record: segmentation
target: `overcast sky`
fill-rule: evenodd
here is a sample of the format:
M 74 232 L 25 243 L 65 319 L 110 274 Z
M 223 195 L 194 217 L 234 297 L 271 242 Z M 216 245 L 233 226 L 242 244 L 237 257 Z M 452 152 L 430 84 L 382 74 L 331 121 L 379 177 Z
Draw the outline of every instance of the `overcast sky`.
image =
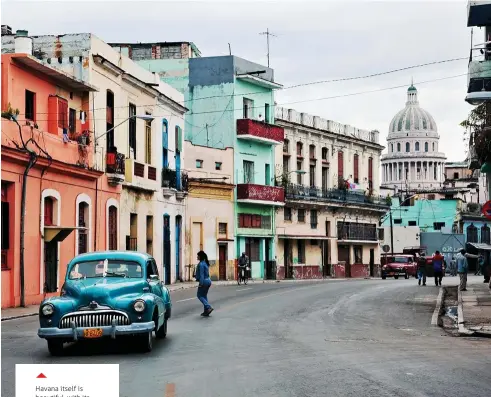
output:
M 285 86 L 315 81 L 367 75 L 424 63 L 469 56 L 471 29 L 466 27 L 467 1 L 397 1 L 375 2 L 361 1 L 317 2 L 295 1 L 261 2 L 250 1 L 206 2 L 168 1 L 150 2 L 136 1 L 78 2 L 74 1 L 54 2 L 24 2 L 11 0 L 2 2 L 2 24 L 9 24 L 13 30 L 26 29 L 32 35 L 90 32 L 109 42 L 193 41 L 204 56 L 227 55 L 230 42 L 233 54 L 266 65 L 266 37 L 258 34 L 267 28 L 278 37 L 271 38 L 271 65 L 275 70 L 276 80 Z M 413 78 L 419 93 L 420 105 L 434 116 L 441 138 L 440 149 L 446 153 L 449 161 L 464 160 L 463 131 L 459 124 L 473 108 L 465 102 L 467 59 L 433 66 L 429 66 L 356 81 L 313 85 L 280 91 L 276 99 L 280 105 L 365 129 L 379 129 L 384 146 L 391 118 L 405 106 L 407 88 Z M 338 98 L 323 98 L 401 86 L 405 87 Z M 484 32 L 474 30 L 474 44 L 483 42 Z M 464 76 L 425 83 L 421 82 L 457 75 Z

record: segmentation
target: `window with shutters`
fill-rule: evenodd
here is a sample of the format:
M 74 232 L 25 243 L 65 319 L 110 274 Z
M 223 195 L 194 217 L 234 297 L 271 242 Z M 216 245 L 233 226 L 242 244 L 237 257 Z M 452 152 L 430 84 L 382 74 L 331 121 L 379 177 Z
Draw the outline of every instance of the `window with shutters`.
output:
M 270 229 L 271 227 L 271 216 L 264 216 L 253 214 L 246 214 L 242 213 L 238 215 L 238 228 L 249 228 Z
M 36 95 L 33 91 L 25 90 L 25 119 L 35 121 L 35 103 Z
M 305 263 L 305 240 L 297 240 L 298 259 L 298 263 L 303 264 Z
M 470 243 L 478 243 L 478 231 L 477 227 L 472 224 L 467 227 L 467 242 Z
M 256 262 L 260 260 L 260 240 L 255 238 L 246 238 L 246 254 L 251 262 Z
M 312 230 L 317 228 L 318 220 L 318 215 L 317 210 L 312 209 L 310 212 L 310 220 Z
M 146 153 L 145 157 L 145 161 L 148 165 L 152 163 L 152 129 L 151 125 L 152 121 L 148 120 L 149 121 L 145 121 L 145 133 L 146 149 L 145 153 Z M 148 113 L 146 113 L 146 115 L 151 115 Z
M 108 237 L 109 235 L 108 248 L 110 250 L 117 250 L 117 246 L 118 246 L 117 242 L 118 238 L 117 233 L 117 223 L 118 211 L 116 206 L 111 206 L 109 207 L 108 224 Z
M 305 221 L 305 209 L 298 209 L 297 214 L 299 224 L 300 223 L 304 223 Z
M 244 160 L 243 163 L 244 183 L 248 184 L 249 183 L 254 183 L 254 162 Z
M 328 148 L 324 147 L 323 149 L 322 147 L 321 155 L 322 159 L 324 162 L 328 161 Z
M 303 174 L 301 172 L 297 172 L 297 183 L 298 185 L 302 185 L 302 180 Z M 300 160 L 301 161 L 297 161 L 297 171 L 302 171 L 302 161 Z
M 68 103 L 65 99 L 59 98 L 58 101 L 58 127 L 60 128 L 64 128 L 68 129 Z
M 292 219 L 292 209 L 288 207 L 284 207 L 284 221 L 291 221 Z
M 368 161 L 368 179 L 369 189 L 372 190 L 373 188 L 373 158 L 370 157 Z
M 314 149 L 316 149 L 315 145 L 310 145 L 309 148 L 309 158 L 313 160 L 317 159 L 316 158 L 316 152 L 315 154 L 316 150 Z
M 340 151 L 338 153 L 338 177 L 340 178 L 344 178 L 344 158 L 343 153 L 344 152 Z
M 481 227 L 481 243 L 486 244 L 490 244 L 490 228 L 486 225 L 485 225 Z
M 302 142 L 297 142 L 296 147 L 297 157 L 302 157 L 303 155 L 303 146 Z
M 283 153 L 288 154 L 289 152 L 289 140 L 287 139 L 285 139 L 283 143 Z
M 323 167 L 322 170 L 322 190 L 327 190 L 329 185 L 329 177 L 328 179 L 329 170 L 327 167 Z
M 354 157 L 354 183 L 358 184 L 359 182 L 359 158 L 358 154 L 355 154 Z
M 52 198 L 47 196 L 44 200 L 44 225 L 47 226 L 53 226 L 54 224 L 53 214 L 54 208 L 54 202 Z
M 243 98 L 243 118 L 246 119 L 251 119 L 253 118 L 254 110 L 254 104 L 253 100 L 247 98 Z
M 128 123 L 129 127 L 129 142 L 130 152 L 133 151 L 132 155 L 133 159 L 136 159 L 136 107 L 135 105 L 130 103 L 129 106 L 129 115 L 128 113 L 129 119 Z
M 75 133 L 76 131 L 76 110 L 71 108 L 69 110 L 69 132 L 71 133 Z
M 218 226 L 219 226 L 218 228 L 219 230 L 218 231 L 219 235 L 227 237 L 227 223 L 224 223 L 220 222 Z

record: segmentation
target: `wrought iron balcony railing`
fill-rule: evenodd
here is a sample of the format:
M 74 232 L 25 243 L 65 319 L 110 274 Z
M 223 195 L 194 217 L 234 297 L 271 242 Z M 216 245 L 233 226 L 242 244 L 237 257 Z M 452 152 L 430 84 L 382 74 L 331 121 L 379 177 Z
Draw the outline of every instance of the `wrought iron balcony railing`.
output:
M 285 196 L 287 200 L 306 200 L 327 201 L 331 201 L 343 203 L 358 204 L 374 205 L 386 207 L 390 207 L 385 197 L 373 195 L 367 195 L 363 192 L 353 191 L 335 188 L 329 189 L 320 189 L 316 187 L 311 187 L 300 185 L 288 184 L 285 188 Z
M 182 171 L 178 172 L 176 170 L 168 168 L 164 168 L 162 171 L 162 187 L 167 188 L 175 189 L 178 191 L 183 191 L 188 192 L 188 176 L 187 172 Z

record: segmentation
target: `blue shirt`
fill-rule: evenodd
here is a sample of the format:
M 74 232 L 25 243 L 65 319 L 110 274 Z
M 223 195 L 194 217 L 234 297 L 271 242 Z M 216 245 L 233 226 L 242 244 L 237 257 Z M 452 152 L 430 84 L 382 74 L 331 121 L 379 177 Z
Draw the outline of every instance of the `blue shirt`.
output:
M 209 274 L 209 268 L 205 261 L 201 261 L 198 265 L 196 273 L 196 279 L 199 283 L 201 286 L 211 285 L 211 280 Z
M 458 269 L 458 273 L 467 273 L 468 271 L 468 262 L 466 257 L 460 253 L 458 254 L 457 254 L 455 259 L 456 259 Z

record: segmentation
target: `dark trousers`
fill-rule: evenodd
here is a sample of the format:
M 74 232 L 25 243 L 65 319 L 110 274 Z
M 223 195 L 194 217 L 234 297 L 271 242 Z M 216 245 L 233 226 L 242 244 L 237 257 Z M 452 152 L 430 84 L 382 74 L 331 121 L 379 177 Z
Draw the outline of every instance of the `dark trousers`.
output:
M 443 272 L 441 271 L 435 271 L 434 273 L 435 285 L 441 285 L 441 283 L 443 276 Z
M 203 305 L 205 310 L 212 308 L 207 299 L 207 295 L 210 287 L 210 285 L 206 285 L 202 286 L 199 286 L 197 290 L 197 296 L 200 301 Z

